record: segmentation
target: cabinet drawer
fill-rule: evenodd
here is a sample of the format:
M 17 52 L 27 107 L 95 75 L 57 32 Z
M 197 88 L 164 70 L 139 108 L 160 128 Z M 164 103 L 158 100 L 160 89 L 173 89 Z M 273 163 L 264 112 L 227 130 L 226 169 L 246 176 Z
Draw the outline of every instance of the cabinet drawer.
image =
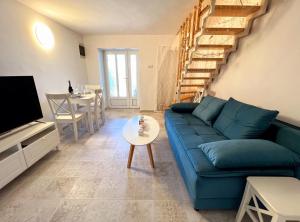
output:
M 26 163 L 24 157 L 22 150 L 18 150 L 18 151 L 8 156 L 0 161 L 0 189 L 10 182 L 11 181 L 20 174 L 27 169 Z
M 59 138 L 57 130 L 55 129 L 37 140 L 24 148 L 23 149 L 24 154 L 26 161 L 28 167 L 35 163 L 37 161 L 45 155 L 56 146 L 59 144 Z

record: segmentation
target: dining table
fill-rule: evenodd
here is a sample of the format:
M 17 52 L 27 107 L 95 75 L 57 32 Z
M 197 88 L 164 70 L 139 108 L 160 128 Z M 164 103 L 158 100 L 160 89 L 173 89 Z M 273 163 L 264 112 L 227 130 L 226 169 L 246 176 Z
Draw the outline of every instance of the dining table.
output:
M 93 93 L 88 93 L 90 94 L 82 94 L 79 96 L 75 96 L 70 98 L 72 104 L 78 105 L 82 105 L 86 107 L 87 109 L 88 124 L 89 128 L 89 131 L 92 135 L 94 132 L 93 119 L 92 106 L 91 104 L 95 102 L 95 97 L 97 96 Z

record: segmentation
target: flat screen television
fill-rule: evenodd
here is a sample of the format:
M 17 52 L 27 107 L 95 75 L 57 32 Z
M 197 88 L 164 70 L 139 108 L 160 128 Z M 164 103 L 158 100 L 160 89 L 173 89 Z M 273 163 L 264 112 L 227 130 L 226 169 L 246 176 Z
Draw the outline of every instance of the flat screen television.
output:
M 0 134 L 2 134 L 18 127 L 22 126 L 39 119 L 43 118 L 43 116 L 37 92 L 33 76 L 0 76 L 0 102 L 1 106 L 0 111 Z

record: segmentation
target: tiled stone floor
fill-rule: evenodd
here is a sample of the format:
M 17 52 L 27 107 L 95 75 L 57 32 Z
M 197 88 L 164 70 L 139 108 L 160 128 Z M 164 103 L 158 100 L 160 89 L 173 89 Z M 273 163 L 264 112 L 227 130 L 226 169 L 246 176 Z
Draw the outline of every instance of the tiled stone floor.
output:
M 158 120 L 161 126 L 160 137 L 153 143 L 153 153 L 156 167 L 154 171 L 150 166 L 146 147 L 138 147 L 135 151 L 131 169 L 126 168 L 129 145 L 122 137 L 122 127 L 130 117 L 138 113 L 134 110 L 108 110 L 105 125 L 92 136 L 82 130 L 80 140 L 77 144 L 73 143 L 72 133 L 69 129 L 65 130 L 66 135 L 58 151 L 53 151 L 0 191 L 0 222 L 7 222 L 31 222 L 35 221 L 44 222 L 108 222 L 112 221 L 133 222 L 223 222 L 234 221 L 235 211 L 194 211 L 170 149 L 164 126 L 162 113 L 143 113 L 152 116 Z

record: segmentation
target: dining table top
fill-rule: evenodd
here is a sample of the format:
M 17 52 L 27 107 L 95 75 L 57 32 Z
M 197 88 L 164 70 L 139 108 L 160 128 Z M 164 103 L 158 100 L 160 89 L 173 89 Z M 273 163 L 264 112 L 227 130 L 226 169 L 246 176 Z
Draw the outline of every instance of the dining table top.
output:
M 90 93 L 88 94 L 83 94 L 79 96 L 74 96 L 70 98 L 72 102 L 81 101 L 89 101 L 94 100 L 96 95 L 94 93 Z

